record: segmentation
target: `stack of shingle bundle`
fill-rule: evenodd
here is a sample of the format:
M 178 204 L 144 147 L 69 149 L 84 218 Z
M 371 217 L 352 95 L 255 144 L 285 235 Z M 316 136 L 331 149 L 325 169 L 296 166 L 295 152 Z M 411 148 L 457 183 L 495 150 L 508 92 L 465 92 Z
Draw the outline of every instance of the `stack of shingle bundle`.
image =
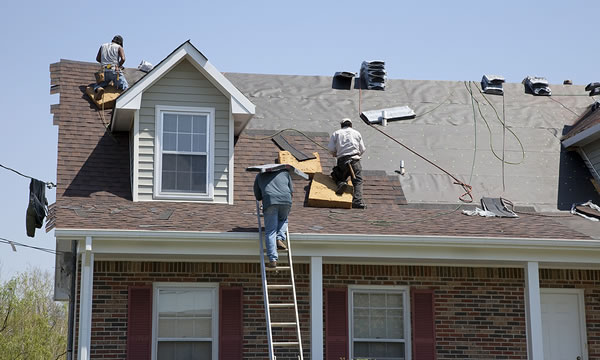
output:
M 385 69 L 385 61 L 375 60 L 373 61 L 363 61 L 360 72 L 361 81 L 365 85 L 367 89 L 372 90 L 385 90 L 385 85 L 387 77 L 387 73 Z

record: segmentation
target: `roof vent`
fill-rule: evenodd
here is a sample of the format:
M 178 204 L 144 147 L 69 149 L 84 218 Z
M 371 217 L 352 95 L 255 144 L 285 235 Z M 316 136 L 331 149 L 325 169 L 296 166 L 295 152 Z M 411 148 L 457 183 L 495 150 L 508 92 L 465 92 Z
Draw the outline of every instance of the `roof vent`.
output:
M 489 94 L 503 95 L 503 84 L 505 80 L 502 76 L 494 75 L 486 75 L 484 74 L 481 81 L 482 88 L 484 93 Z
M 551 96 L 551 90 L 548 86 L 548 82 L 546 78 L 542 77 L 532 76 L 527 76 L 522 82 L 526 88 L 526 93 L 528 90 L 531 94 L 539 96 Z
M 590 92 L 589 96 L 593 96 L 600 95 L 600 82 L 594 82 L 589 84 L 585 87 L 585 91 L 590 91 Z
M 563 81 L 563 85 L 573 85 L 573 84 L 572 80 L 568 79 L 567 79 Z
M 400 107 L 388 108 L 375 110 L 365 111 L 360 114 L 362 120 L 369 124 L 380 123 L 385 126 L 388 120 L 390 121 L 397 120 L 414 118 L 416 115 L 414 111 L 410 107 L 406 106 L 402 106 Z
M 361 66 L 360 75 L 362 84 L 366 85 L 366 88 L 370 90 L 385 90 L 386 81 L 387 77 L 387 73 L 385 69 L 385 61 L 375 60 L 373 61 L 363 61 Z
M 350 90 L 352 87 L 352 80 L 356 77 L 356 73 L 352 72 L 344 71 L 340 71 L 342 72 L 336 72 L 333 78 L 333 82 L 332 87 L 335 89 L 346 90 Z

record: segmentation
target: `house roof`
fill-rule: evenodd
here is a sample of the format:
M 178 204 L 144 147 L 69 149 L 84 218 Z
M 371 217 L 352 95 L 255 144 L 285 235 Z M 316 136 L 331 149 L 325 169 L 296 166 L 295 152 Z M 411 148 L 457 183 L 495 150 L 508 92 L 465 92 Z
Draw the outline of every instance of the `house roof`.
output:
M 357 111 L 358 92 L 351 90 L 331 90 L 331 77 L 225 74 L 257 106 L 256 115 L 235 145 L 234 205 L 181 202 L 132 202 L 131 197 L 129 166 L 129 139 L 127 133 L 107 133 L 103 121 L 110 118 L 110 111 L 99 112 L 84 94 L 86 84 L 92 83 L 96 64 L 62 60 L 50 66 L 53 89 L 60 92 L 60 103 L 51 107 L 55 124 L 59 126 L 57 177 L 57 199 L 53 209 L 53 225 L 61 229 L 127 229 L 236 232 L 256 232 L 255 202 L 251 189 L 255 174 L 244 171 L 247 166 L 273 162 L 279 149 L 268 137 L 276 130 L 293 127 L 307 133 L 308 138 L 296 132 L 286 132 L 285 137 L 304 152 L 319 151 L 325 174 L 331 169 L 334 160 L 321 148 L 307 138 L 325 145 L 330 132 L 339 126 L 339 119 Z M 352 223 L 352 232 L 358 234 L 392 234 L 477 237 L 546 238 L 585 239 L 597 236 L 575 230 L 577 225 L 567 224 L 563 217 L 523 216 L 517 219 L 490 219 L 466 217 L 454 206 L 445 206 L 441 203 L 425 206 L 426 201 L 411 203 L 423 206 L 406 205 L 409 190 L 414 198 L 421 192 L 443 189 L 447 180 L 435 173 L 412 164 L 412 159 L 394 148 L 360 124 L 359 129 L 367 141 L 368 153 L 364 160 L 365 176 L 365 198 L 369 207 L 366 211 L 354 209 L 348 210 L 304 207 L 304 200 L 309 182 L 295 181 L 294 203 L 290 217 L 294 232 L 323 234 L 348 233 L 348 223 Z M 396 80 L 390 80 L 386 92 L 364 92 L 362 106 L 372 108 L 382 106 L 392 100 L 409 104 L 419 115 L 442 103 L 443 105 L 428 114 L 407 122 L 390 124 L 387 130 L 408 140 L 411 145 L 428 144 L 421 151 L 434 158 L 441 150 L 434 146 L 435 142 L 453 143 L 440 135 L 438 128 L 442 126 L 447 138 L 457 134 L 456 146 L 449 153 L 456 154 L 462 144 L 465 161 L 472 159 L 472 150 L 468 145 L 469 141 L 452 129 L 450 124 L 460 125 L 469 121 L 467 113 L 462 109 L 469 99 L 459 91 L 460 83 Z M 553 102 L 547 100 L 543 105 L 534 100 L 535 111 L 517 110 L 547 134 L 563 126 L 549 114 L 558 111 Z M 392 172 L 401 158 L 407 161 L 410 174 L 407 180 Z M 433 130 L 431 134 L 414 139 L 416 128 Z M 545 140 L 524 138 L 543 149 Z M 558 117 L 566 122 L 573 114 L 560 112 Z M 453 188 L 451 196 L 457 198 L 457 191 Z M 376 158 L 380 153 L 386 160 Z
M 566 147 L 577 145 L 587 140 L 590 141 L 600 138 L 600 111 L 598 111 L 598 103 L 594 103 L 588 107 L 588 108 L 575 122 L 570 128 L 569 130 L 562 138 L 563 145 Z

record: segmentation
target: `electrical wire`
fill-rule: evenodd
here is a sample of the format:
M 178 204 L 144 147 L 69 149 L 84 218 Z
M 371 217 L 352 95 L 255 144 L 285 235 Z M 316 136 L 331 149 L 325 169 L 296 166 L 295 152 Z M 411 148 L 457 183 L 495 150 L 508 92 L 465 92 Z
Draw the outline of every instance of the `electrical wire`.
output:
M 570 112 L 579 117 L 580 115 L 576 113 L 576 112 L 569 108 L 559 101 L 555 99 L 551 96 L 548 96 L 549 99 L 557 103 Z
M 14 241 L 13 241 L 0 237 L 0 243 L 8 244 L 9 245 L 14 246 L 18 246 L 32 249 L 37 250 L 56 255 L 56 254 L 61 253 L 65 253 L 64 251 L 56 250 L 34 246 L 29 245 Z
M 0 167 L 13 172 L 23 177 L 40 181 L 44 183 L 48 189 L 56 188 L 57 186 L 55 183 L 51 182 L 45 182 L 41 180 L 35 178 L 24 174 L 16 170 L 1 164 L 0 163 Z
M 480 101 L 475 98 L 473 93 L 465 83 L 465 87 L 472 97 L 477 105 L 478 111 L 488 129 L 490 140 L 490 149 L 492 153 L 499 161 L 503 161 L 502 157 L 499 156 L 495 151 L 493 147 L 493 134 L 490 127 L 489 123 L 481 110 Z M 516 134 L 510 127 L 505 128 L 512 134 L 519 144 L 521 149 L 522 157 L 520 161 L 516 162 L 512 162 L 504 160 L 505 163 L 511 165 L 519 165 L 524 161 L 525 155 L 524 147 L 520 139 Z M 498 121 L 502 124 L 505 124 L 499 116 L 495 108 L 475 83 L 477 89 L 478 89 L 484 98 L 492 107 L 497 116 Z

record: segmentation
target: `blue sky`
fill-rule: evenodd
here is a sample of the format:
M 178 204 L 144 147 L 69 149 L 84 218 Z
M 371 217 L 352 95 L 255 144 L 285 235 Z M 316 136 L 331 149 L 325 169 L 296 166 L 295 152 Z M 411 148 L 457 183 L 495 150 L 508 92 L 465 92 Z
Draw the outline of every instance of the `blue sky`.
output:
M 479 80 L 484 73 L 501 74 L 510 82 L 519 82 L 527 75 L 544 76 L 553 84 L 570 78 L 577 85 L 600 80 L 598 70 L 597 17 L 600 12 L 600 2 L 591 0 L 549 1 L 357 1 L 257 1 L 111 2 L 66 1 L 2 2 L 0 7 L 3 17 L 0 28 L 3 39 L 0 60 L 3 82 L 0 91 L 3 127 L 0 144 L 0 163 L 45 181 L 56 181 L 57 127 L 53 126 L 50 105 L 59 102 L 58 95 L 50 95 L 49 65 L 62 59 L 94 61 L 99 45 L 118 33 L 123 35 L 128 67 L 136 67 L 143 59 L 155 64 L 188 38 L 220 71 L 227 72 L 315 75 L 332 75 L 336 70 L 358 71 L 362 60 L 385 59 L 389 77 L 394 79 Z M 25 236 L 25 213 L 27 205 L 29 180 L 0 168 L 0 237 L 35 246 L 54 248 L 54 234 L 38 230 L 34 239 Z M 6 280 L 16 273 L 34 266 L 53 272 L 54 257 L 46 253 L 19 247 L 15 254 L 8 245 L 0 244 L 0 280 Z M 55 201 L 55 189 L 47 192 L 49 202 Z

